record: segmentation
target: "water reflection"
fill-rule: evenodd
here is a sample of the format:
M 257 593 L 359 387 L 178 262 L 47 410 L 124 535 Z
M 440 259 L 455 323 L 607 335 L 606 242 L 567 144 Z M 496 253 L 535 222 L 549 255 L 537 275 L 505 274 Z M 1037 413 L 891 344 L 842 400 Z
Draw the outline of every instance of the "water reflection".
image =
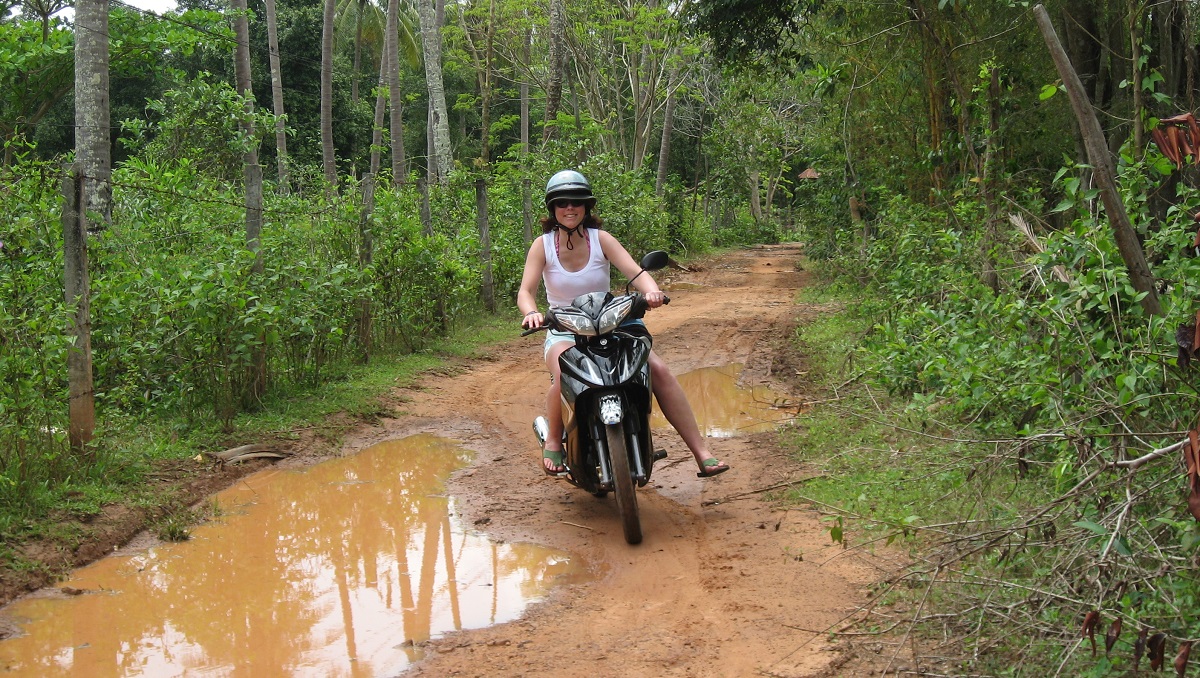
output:
M 786 417 L 774 407 L 776 403 L 784 402 L 785 398 L 763 386 L 744 388 L 738 387 L 738 380 L 743 369 L 741 364 L 699 369 L 677 376 L 693 408 L 701 433 L 709 437 L 725 438 L 737 435 L 772 430 Z M 652 417 L 652 427 L 665 427 L 670 425 L 656 408 Z
M 63 587 L 88 591 L 76 597 L 33 597 L 13 604 L 4 611 L 21 625 L 25 635 L 0 642 L 0 667 L 16 675 L 141 676 L 213 675 L 254 677 L 307 675 L 336 676 L 394 675 L 420 656 L 417 644 L 439 634 L 512 620 L 556 583 L 579 578 L 583 569 L 563 555 L 537 546 L 491 543 L 459 523 L 452 498 L 439 493 L 447 475 L 467 461 L 466 452 L 448 440 L 422 435 L 378 444 L 357 455 L 297 471 L 268 470 L 216 496 L 223 516 L 196 529 L 190 542 L 164 545 L 134 556 L 107 558 L 77 572 Z

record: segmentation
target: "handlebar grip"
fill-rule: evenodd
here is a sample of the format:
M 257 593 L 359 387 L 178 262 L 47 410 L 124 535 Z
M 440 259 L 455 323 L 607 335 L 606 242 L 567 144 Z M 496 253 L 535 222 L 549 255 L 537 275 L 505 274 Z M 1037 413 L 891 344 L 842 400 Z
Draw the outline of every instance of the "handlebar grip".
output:
M 663 294 L 664 298 L 663 304 L 667 306 L 670 302 L 670 297 L 665 294 L 664 295 Z

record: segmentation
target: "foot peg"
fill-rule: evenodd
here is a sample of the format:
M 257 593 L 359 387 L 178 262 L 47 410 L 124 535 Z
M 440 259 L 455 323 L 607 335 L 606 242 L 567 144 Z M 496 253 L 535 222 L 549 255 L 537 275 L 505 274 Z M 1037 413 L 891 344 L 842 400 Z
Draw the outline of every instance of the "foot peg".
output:
M 652 457 L 652 463 L 667 458 L 669 453 L 664 449 L 658 449 L 654 451 Z

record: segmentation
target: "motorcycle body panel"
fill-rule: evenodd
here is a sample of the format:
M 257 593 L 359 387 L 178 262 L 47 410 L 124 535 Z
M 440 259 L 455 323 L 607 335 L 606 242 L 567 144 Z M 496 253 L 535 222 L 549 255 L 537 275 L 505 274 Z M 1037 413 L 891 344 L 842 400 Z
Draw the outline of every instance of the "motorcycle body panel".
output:
M 601 399 L 607 397 L 616 398 L 620 405 L 620 415 L 630 457 L 628 465 L 638 486 L 646 485 L 652 472 L 652 441 L 649 423 L 652 388 L 649 366 L 650 338 L 643 333 L 618 329 L 611 334 L 594 337 L 577 337 L 576 345 L 563 352 L 560 357 L 561 379 L 560 385 L 569 481 L 593 493 L 602 493 L 612 488 L 611 461 L 607 456 L 606 430 L 599 413 Z

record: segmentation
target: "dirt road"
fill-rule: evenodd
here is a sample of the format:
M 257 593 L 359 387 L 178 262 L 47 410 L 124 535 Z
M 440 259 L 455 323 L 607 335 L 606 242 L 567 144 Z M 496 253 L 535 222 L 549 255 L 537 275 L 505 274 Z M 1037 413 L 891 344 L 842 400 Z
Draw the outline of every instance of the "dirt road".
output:
M 449 486 L 465 519 L 499 540 L 535 542 L 566 550 L 584 561 L 594 576 L 590 583 L 562 587 L 516 622 L 441 638 L 426 645 L 425 658 L 405 675 L 429 676 L 841 676 L 852 654 L 815 631 L 835 627 L 865 600 L 864 587 L 880 575 L 863 556 L 843 553 L 811 511 L 779 509 L 757 490 L 805 477 L 806 471 L 778 450 L 774 433 L 709 439 L 713 453 L 732 464 L 732 471 L 712 479 L 697 479 L 694 463 L 674 430 L 657 430 L 655 444 L 668 450 L 670 458 L 657 464 L 652 483 L 638 493 L 645 542 L 635 547 L 625 543 L 613 498 L 602 500 L 542 474 L 529 423 L 544 407 L 545 370 L 537 337 L 495 348 L 489 356 L 403 392 L 396 417 L 352 439 L 351 448 L 422 430 L 456 438 L 477 453 L 473 465 L 453 475 Z M 790 245 L 740 251 L 701 263 L 695 269 L 660 272 L 673 303 L 646 316 L 658 351 L 677 374 L 707 367 L 742 364 L 744 384 L 768 383 L 798 401 L 796 373 L 803 369 L 779 350 L 798 317 L 822 310 L 794 305 L 793 298 L 807 277 L 797 266 L 800 250 Z

